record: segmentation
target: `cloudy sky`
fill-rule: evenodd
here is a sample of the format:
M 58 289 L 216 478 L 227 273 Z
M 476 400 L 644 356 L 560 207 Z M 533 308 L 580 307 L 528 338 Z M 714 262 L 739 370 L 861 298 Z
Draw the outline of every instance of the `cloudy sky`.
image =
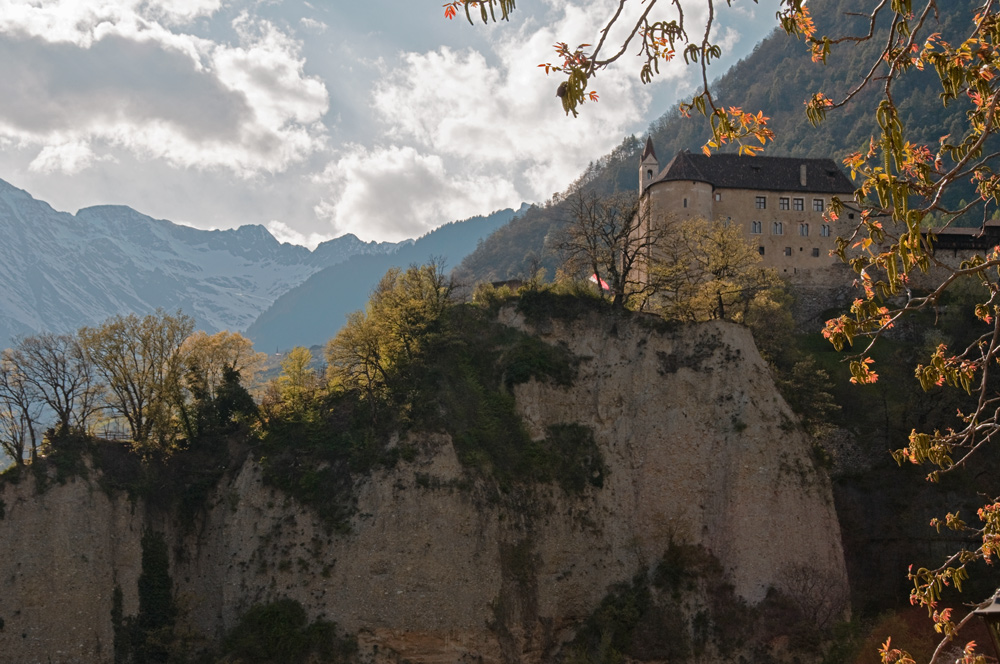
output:
M 308 245 L 349 232 L 367 240 L 397 240 L 420 235 L 445 222 L 549 198 L 630 133 L 641 135 L 649 124 L 695 88 L 697 72 L 679 66 L 663 71 L 655 83 L 644 87 L 638 80 L 639 65 L 633 58 L 592 81 L 602 101 L 586 105 L 578 119 L 565 117 L 553 92 L 557 83 L 536 66 L 554 59 L 551 44 L 592 42 L 611 9 L 611 0 L 521 0 L 509 23 L 487 26 L 445 19 L 441 0 L 61 0 L 0 0 L 0 178 L 69 213 L 96 204 L 125 204 L 152 216 L 203 228 L 228 228 L 250 223 L 265 224 L 278 239 Z M 728 51 L 722 67 L 747 54 L 773 25 L 777 0 L 737 0 L 725 12 L 716 38 Z M 685 0 L 694 26 L 705 14 L 704 0 Z

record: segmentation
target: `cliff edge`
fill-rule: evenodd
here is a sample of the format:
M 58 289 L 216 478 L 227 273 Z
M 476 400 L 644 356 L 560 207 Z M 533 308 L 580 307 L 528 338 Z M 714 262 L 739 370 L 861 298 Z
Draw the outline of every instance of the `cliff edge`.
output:
M 562 491 L 556 484 L 502 489 L 468 473 L 447 434 L 416 435 L 409 441 L 416 453 L 356 481 L 357 504 L 347 533 L 334 532 L 310 510 L 265 484 L 254 456 L 226 473 L 193 527 L 183 527 L 167 512 L 99 487 L 95 471 L 38 493 L 32 478 L 0 487 L 0 661 L 115 663 L 116 627 L 138 611 L 144 533 L 159 533 L 167 545 L 170 578 L 184 630 L 207 643 L 217 643 L 252 606 L 282 598 L 300 602 L 311 619 L 324 618 L 355 639 L 360 662 L 558 662 L 583 625 L 611 591 L 645 573 L 670 574 L 666 552 L 682 545 L 718 563 L 716 577 L 749 607 L 777 592 L 800 602 L 818 602 L 805 588 L 820 583 L 825 597 L 847 596 L 847 575 L 829 480 L 813 461 L 812 443 L 778 393 L 747 329 L 724 322 L 672 327 L 637 317 L 587 316 L 531 322 L 511 307 L 500 311 L 500 322 L 572 351 L 578 360 L 577 376 L 569 387 L 533 380 L 513 387 L 517 408 L 532 438 L 543 438 L 551 427 L 570 424 L 591 432 L 601 456 L 592 480 L 577 493 Z M 703 601 L 694 598 L 685 609 L 695 613 Z

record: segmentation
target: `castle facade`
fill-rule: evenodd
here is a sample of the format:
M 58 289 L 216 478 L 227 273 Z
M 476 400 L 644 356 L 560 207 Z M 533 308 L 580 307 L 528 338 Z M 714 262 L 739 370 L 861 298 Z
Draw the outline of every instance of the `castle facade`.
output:
M 809 276 L 826 272 L 840 260 L 830 255 L 837 237 L 856 225 L 855 212 L 846 208 L 841 219 L 832 221 L 824 217 L 834 196 L 847 204 L 852 200 L 855 188 L 834 160 L 716 154 L 709 156 L 684 151 L 677 154 L 661 170 L 651 139 L 647 140 L 640 162 L 640 193 L 648 201 L 650 223 L 668 223 L 690 218 L 720 220 L 739 226 L 747 239 L 756 244 L 765 264 L 793 281 L 808 281 Z

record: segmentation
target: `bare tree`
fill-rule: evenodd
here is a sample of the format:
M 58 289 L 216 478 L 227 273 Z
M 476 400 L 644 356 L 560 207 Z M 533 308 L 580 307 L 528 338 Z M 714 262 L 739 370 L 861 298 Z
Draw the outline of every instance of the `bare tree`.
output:
M 656 248 L 665 238 L 665 225 L 652 223 L 648 204 L 634 193 L 621 193 L 603 196 L 593 192 L 578 191 L 567 198 L 569 217 L 564 234 L 558 246 L 565 256 L 566 266 L 571 274 L 586 276 L 597 282 L 598 288 L 610 295 L 613 308 L 623 308 L 630 302 L 642 302 L 657 290 L 657 283 L 649 267 L 656 259 Z
M 23 465 L 25 452 L 29 450 L 32 463 L 37 457 L 37 434 L 36 430 L 41 413 L 42 403 L 23 373 L 12 359 L 9 349 L 0 358 L 0 448 L 10 456 L 16 464 Z
M 83 350 L 76 336 L 46 333 L 17 339 L 8 357 L 16 366 L 37 395 L 56 416 L 56 431 L 68 431 L 72 428 L 86 430 L 89 419 L 99 410 L 98 393 L 93 367 L 84 355 Z

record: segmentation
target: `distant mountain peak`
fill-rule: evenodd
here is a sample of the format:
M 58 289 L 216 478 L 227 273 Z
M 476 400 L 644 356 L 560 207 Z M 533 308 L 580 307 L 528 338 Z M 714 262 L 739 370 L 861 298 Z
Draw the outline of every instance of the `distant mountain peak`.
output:
M 210 332 L 223 329 L 243 330 L 280 295 L 318 271 L 359 254 L 388 253 L 398 246 L 393 243 L 363 243 L 355 237 L 331 241 L 323 251 L 311 251 L 298 245 L 282 244 L 262 225 L 250 224 L 228 230 L 208 231 L 153 218 L 124 205 L 98 205 L 82 208 L 75 214 L 57 211 L 11 184 L 0 180 L 0 229 L 5 241 L 0 244 L 0 348 L 8 346 L 12 336 L 44 331 L 69 332 L 119 313 L 145 313 L 160 307 L 170 310 L 180 309 L 195 317 L 198 327 Z

